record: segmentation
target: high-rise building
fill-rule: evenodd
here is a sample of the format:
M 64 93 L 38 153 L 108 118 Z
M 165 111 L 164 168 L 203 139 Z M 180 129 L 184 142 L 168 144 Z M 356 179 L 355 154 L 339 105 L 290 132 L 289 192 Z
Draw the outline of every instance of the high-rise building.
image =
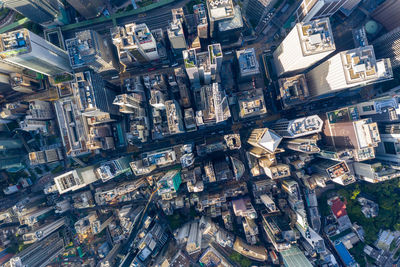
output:
M 0 35 L 0 57 L 5 61 L 43 74 L 48 75 L 53 75 L 71 71 L 67 53 L 61 49 L 26 29 L 18 30 L 6 33 Z
M 55 21 L 59 17 L 61 9 L 64 8 L 62 1 L 58 0 L 3 0 L 2 2 L 9 8 L 14 10 L 19 13 L 28 18 L 32 21 L 39 24 L 43 25 L 47 25 Z
M 273 53 L 273 57 L 276 70 L 278 76 L 295 72 L 300 72 L 305 70 L 332 53 L 336 49 L 329 19 L 325 18 L 302 23 L 297 23 L 287 36 Z
M 395 170 L 390 164 L 383 162 L 375 161 L 370 162 L 354 162 L 353 166 L 355 174 L 359 179 L 372 183 L 376 183 L 385 181 L 400 177 L 400 171 L 396 168 Z
M 285 138 L 296 138 L 304 136 L 318 133 L 322 131 L 323 123 L 322 119 L 317 115 L 311 115 L 313 116 L 304 117 L 288 121 L 279 121 L 273 124 L 271 127 L 276 133 Z
M 119 111 L 120 113 L 129 114 L 134 114 L 134 116 L 136 116 L 141 117 L 146 116 L 145 108 L 144 110 L 143 103 L 144 101 L 143 94 L 133 93 L 129 93 L 131 94 L 125 94 L 117 95 L 113 101 L 113 105 L 118 105 L 119 107 Z
M 130 173 L 131 171 L 129 163 L 131 158 L 128 156 L 124 157 L 123 157 L 112 160 L 106 162 L 101 164 L 99 167 L 95 168 L 94 172 L 95 172 L 96 176 L 104 182 L 105 182 L 118 176 L 124 173 Z
M 165 102 L 167 118 L 168 127 L 170 135 L 171 134 L 176 134 L 183 133 L 185 132 L 182 117 L 181 108 L 179 104 L 176 100 L 169 100 Z
M 400 2 L 396 0 L 385 0 L 372 12 L 371 16 L 380 23 L 389 31 L 390 31 L 400 26 L 400 21 L 397 19 L 392 19 L 397 17 L 400 11 Z
M 225 0 L 221 1 L 217 0 L 207 0 L 207 6 L 209 18 L 210 25 L 209 30 L 210 28 L 210 36 L 213 37 L 216 35 L 217 31 L 217 25 L 219 21 L 228 20 L 230 20 L 234 18 L 234 11 L 235 13 L 233 2 L 232 0 Z
M 325 142 L 339 150 L 342 149 L 349 149 L 355 151 L 354 159 L 357 161 L 361 161 L 375 158 L 375 149 L 381 140 L 377 124 L 372 122 L 371 119 L 362 119 L 353 121 L 333 122 L 334 118 L 334 112 L 327 113 L 329 119 L 325 124 L 324 130 Z
M 254 89 L 245 91 L 243 91 L 237 94 L 237 98 L 239 109 L 239 116 L 241 119 L 259 115 L 267 113 L 267 110 L 263 92 L 263 89 L 259 88 L 258 89 Z
M 400 26 L 398 27 L 393 29 L 389 32 L 381 36 L 372 42 L 376 52 L 376 56 L 379 58 L 389 58 L 393 69 L 398 68 L 400 67 Z
M 307 83 L 309 91 L 311 97 L 315 98 L 329 95 L 345 89 L 355 88 L 392 79 L 393 75 L 390 61 L 388 58 L 377 60 L 372 46 L 365 46 L 341 52 L 315 67 L 306 74 Z
M 118 67 L 113 57 L 112 47 L 108 40 L 103 38 L 96 32 L 92 30 L 86 30 L 75 33 L 75 38 L 65 40 L 66 48 L 68 52 L 71 66 L 75 70 L 81 70 L 88 67 L 92 69 L 97 72 L 101 72 L 113 70 L 118 70 Z
M 356 105 L 357 111 L 361 118 L 371 118 L 373 122 L 377 122 L 390 123 L 398 122 L 400 119 L 400 95 L 394 95 L 392 96 L 385 96 L 373 99 L 369 101 L 363 102 Z
M 253 146 L 265 150 L 269 153 L 274 153 L 280 143 L 282 139 L 283 138 L 273 131 L 267 128 L 261 128 L 257 129 L 253 129 L 251 133 L 249 139 L 246 141 Z
M 46 266 L 48 264 L 61 253 L 63 252 L 64 248 L 64 241 L 62 237 L 61 238 L 57 232 L 52 234 L 44 239 L 24 249 L 14 257 L 10 261 L 11 267 L 19 267 L 23 266 L 38 267 Z
M 174 20 L 170 22 L 168 27 L 167 28 L 168 39 L 169 39 L 171 46 L 176 54 L 180 54 L 183 50 L 187 49 L 187 45 L 184 33 L 183 26 L 180 20 Z
M 385 161 L 396 163 L 400 163 L 400 128 L 398 124 L 387 124 L 389 125 L 384 125 L 379 128 L 380 138 L 381 136 L 381 141 L 376 149 L 376 158 L 380 160 Z
M 199 38 L 206 39 L 208 38 L 208 23 L 206 10 L 204 4 L 193 5 L 193 9 L 197 31 L 197 35 Z
M 13 138 L 4 132 L 0 134 L 0 169 L 16 168 L 20 168 L 24 166 L 23 164 L 26 154 L 22 141 L 19 139 Z
M 43 81 L 38 80 L 37 78 L 32 76 L 19 73 L 11 73 L 8 78 L 9 82 L 10 83 L 13 90 L 18 92 L 30 94 L 42 90 L 44 90 Z
M 218 123 L 226 122 L 231 116 L 231 114 L 228 102 L 227 96 L 225 92 L 218 83 L 212 83 L 214 84 L 201 87 L 200 90 L 196 90 L 195 93 L 198 97 L 196 101 L 198 105 L 198 109 L 196 112 L 196 122 L 198 126 L 210 125 Z
M 189 78 L 190 82 L 192 86 L 197 87 L 201 84 L 209 84 L 217 79 L 217 75 L 220 71 L 222 64 L 222 59 L 223 57 L 222 52 L 221 45 L 217 43 L 208 46 L 208 52 L 203 52 L 197 53 L 195 49 L 190 49 L 182 51 L 183 58 L 184 60 L 185 70 Z
M 278 80 L 280 93 L 279 97 L 282 103 L 283 109 L 288 109 L 296 105 L 304 104 L 306 99 L 309 97 L 309 93 L 307 83 L 304 74 L 300 74 L 287 78 L 282 78 Z
M 149 59 L 150 60 L 158 60 L 159 58 L 156 41 L 154 37 L 151 33 L 148 27 L 144 23 L 142 24 L 134 24 L 132 25 L 132 29 L 134 32 L 134 36 L 136 40 L 136 41 L 140 46 L 146 55 Z
M 59 148 L 55 148 L 51 149 L 43 150 L 31 152 L 30 151 L 29 156 L 30 164 L 32 165 L 49 163 L 62 160 L 64 158 L 62 150 Z
M 226 19 L 219 21 L 218 22 L 218 31 L 216 36 L 219 42 L 225 44 L 231 44 L 237 42 L 239 40 L 243 26 L 244 25 L 240 6 L 236 5 L 233 9 L 233 18 L 231 19 Z
M 106 6 L 106 1 L 104 0 L 92 0 L 88 1 L 84 0 L 67 0 L 68 3 L 80 14 L 87 19 L 90 19 L 98 16 Z
M 81 112 L 76 99 L 71 97 L 67 97 L 54 102 L 54 105 L 56 113 L 61 136 L 63 145 L 68 156 L 79 156 L 88 153 L 89 151 L 86 144 L 87 136 L 87 132 L 84 119 Z
M 348 165 L 345 161 L 339 161 L 328 159 L 322 159 L 322 158 L 314 161 L 311 166 L 313 171 L 323 176 L 327 180 L 331 180 L 336 183 L 343 185 L 347 185 L 355 182 L 356 180 L 353 175 L 352 175 Z
M 246 16 L 250 21 L 253 27 L 256 28 L 259 24 L 271 10 L 275 4 L 276 4 L 277 0 L 245 0 L 243 4 L 243 9 Z
M 313 136 L 310 138 L 305 137 L 303 138 L 286 139 L 282 141 L 283 147 L 290 149 L 291 150 L 292 150 L 308 154 L 312 154 L 320 152 L 320 149 L 317 144 L 317 138 L 313 138 L 315 137 Z
M 197 63 L 196 50 L 194 49 L 190 49 L 188 50 L 184 50 L 182 53 L 184 61 L 185 70 L 192 85 L 200 85 L 200 77 L 199 72 L 197 67 Z
M 82 188 L 98 180 L 95 174 L 93 166 L 87 167 L 73 170 L 60 175 L 54 178 L 54 182 L 59 193 L 62 194 L 70 191 L 74 191 L 78 189 Z
M 148 57 L 143 49 L 140 45 L 135 38 L 134 33 L 135 35 L 134 28 L 135 24 L 128 24 L 124 26 L 117 26 L 111 29 L 111 35 L 113 43 L 117 48 L 117 50 L 120 62 L 125 65 L 130 64 L 134 62 L 144 63 L 150 61 L 149 57 Z
M 260 74 L 259 64 L 257 58 L 254 48 L 247 48 L 249 49 L 237 50 L 236 53 L 236 57 L 239 65 L 240 77 L 241 80 L 248 80 L 257 75 Z
M 75 79 L 72 85 L 75 97 L 78 101 L 77 102 L 80 109 L 83 115 L 88 116 L 95 116 L 105 114 L 118 114 L 118 108 L 113 104 L 116 94 L 112 85 L 103 80 L 101 76 L 93 71 L 83 71 L 75 74 Z
M 297 22 L 307 22 L 313 19 L 323 18 L 332 16 L 335 13 L 346 3 L 355 0 L 303 0 L 298 8 L 295 13 L 295 17 Z
M 158 192 L 157 190 L 158 195 L 162 196 L 163 199 L 166 200 L 172 199 L 176 194 L 177 191 L 182 181 L 181 179 L 181 175 L 180 170 L 169 170 L 158 182 L 157 180 L 157 184 Z

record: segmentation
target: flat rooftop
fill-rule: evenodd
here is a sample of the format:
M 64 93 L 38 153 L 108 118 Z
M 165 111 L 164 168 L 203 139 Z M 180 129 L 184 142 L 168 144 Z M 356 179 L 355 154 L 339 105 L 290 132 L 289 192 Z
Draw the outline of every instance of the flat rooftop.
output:
M 288 131 L 292 136 L 299 135 L 307 135 L 313 133 L 321 132 L 322 131 L 323 123 L 322 119 L 317 115 L 313 115 L 306 117 L 300 118 L 290 121 L 290 123 L 288 126 Z
M 259 64 L 257 59 L 256 56 L 254 48 L 250 48 L 248 49 L 240 50 L 236 51 L 236 56 L 239 63 L 240 71 L 242 75 L 251 74 L 255 74 L 260 72 L 259 69 Z
M 232 18 L 233 19 L 228 19 L 221 21 L 218 22 L 218 28 L 220 32 L 222 32 L 232 30 L 239 29 L 243 27 L 243 21 L 240 7 L 239 6 L 235 6 L 234 9 L 234 14 Z
M 353 83 L 357 83 L 370 80 L 375 80 L 385 78 L 392 78 L 393 76 L 391 65 L 389 60 L 385 59 L 377 61 L 375 55 L 374 51 L 373 46 L 366 46 L 364 47 L 360 47 L 342 52 L 340 54 L 345 75 L 346 82 L 349 84 Z
M 197 4 L 199 5 L 194 5 L 193 8 L 194 13 L 197 19 L 197 23 L 200 24 L 207 24 L 207 17 L 205 8 L 204 4 Z
M 323 52 L 332 51 L 336 49 L 335 47 L 332 30 L 330 25 L 329 18 L 322 18 L 324 19 L 313 20 L 309 22 L 305 23 L 299 23 L 296 25 L 298 32 L 300 40 L 302 51 L 304 56 L 316 54 Z
M 229 18 L 233 18 L 234 14 L 234 8 L 232 0 L 208 0 L 207 3 L 208 10 L 210 18 L 211 19 L 217 21 L 217 20 L 221 20 Z
M 188 49 L 190 50 L 186 50 L 182 51 L 182 53 L 185 65 L 185 68 L 189 68 L 196 67 L 197 65 L 197 60 L 196 53 L 195 49 Z
M 11 57 L 20 54 L 29 52 L 31 50 L 30 43 L 30 39 L 28 30 L 24 29 L 19 30 L 6 33 L 0 35 L 0 54 L 4 57 Z
M 143 24 L 136 24 L 134 28 L 135 34 L 137 39 L 139 43 L 143 44 L 144 43 L 152 42 L 152 35 L 149 29 L 146 24 L 142 23 Z

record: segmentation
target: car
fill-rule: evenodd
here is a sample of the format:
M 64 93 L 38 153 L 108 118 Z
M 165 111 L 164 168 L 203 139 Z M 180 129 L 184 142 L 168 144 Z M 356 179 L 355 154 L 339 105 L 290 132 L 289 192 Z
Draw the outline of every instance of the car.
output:
M 172 64 L 171 67 L 174 67 L 178 66 L 178 63 L 176 62 Z
M 150 68 L 149 67 L 148 71 L 153 71 L 157 69 L 154 67 Z

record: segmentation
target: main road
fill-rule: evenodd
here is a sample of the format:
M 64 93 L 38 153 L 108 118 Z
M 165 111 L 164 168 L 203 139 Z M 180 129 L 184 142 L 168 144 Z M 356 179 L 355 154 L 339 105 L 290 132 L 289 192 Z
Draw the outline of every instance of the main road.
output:
M 130 23 L 146 23 L 150 30 L 161 28 L 165 29 L 168 25 L 169 21 L 172 21 L 172 16 L 171 9 L 185 6 L 190 0 L 178 0 L 171 3 L 154 9 L 147 12 L 124 17 L 118 18 L 116 20 L 117 25 L 120 26 Z M 110 33 L 110 29 L 114 26 L 112 19 L 98 24 L 93 24 L 76 28 L 70 30 L 62 31 L 65 39 L 73 38 L 76 32 L 89 29 L 96 31 L 101 34 L 106 34 Z

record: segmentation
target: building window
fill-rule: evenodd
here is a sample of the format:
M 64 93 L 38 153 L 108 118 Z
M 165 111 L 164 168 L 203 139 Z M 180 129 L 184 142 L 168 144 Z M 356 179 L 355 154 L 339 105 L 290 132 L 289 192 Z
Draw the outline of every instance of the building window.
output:
M 386 154 L 389 154 L 396 155 L 396 150 L 395 143 L 391 142 L 384 142 L 384 146 Z
M 374 105 L 369 105 L 367 106 L 363 106 L 362 109 L 364 112 L 373 111 L 374 109 Z

